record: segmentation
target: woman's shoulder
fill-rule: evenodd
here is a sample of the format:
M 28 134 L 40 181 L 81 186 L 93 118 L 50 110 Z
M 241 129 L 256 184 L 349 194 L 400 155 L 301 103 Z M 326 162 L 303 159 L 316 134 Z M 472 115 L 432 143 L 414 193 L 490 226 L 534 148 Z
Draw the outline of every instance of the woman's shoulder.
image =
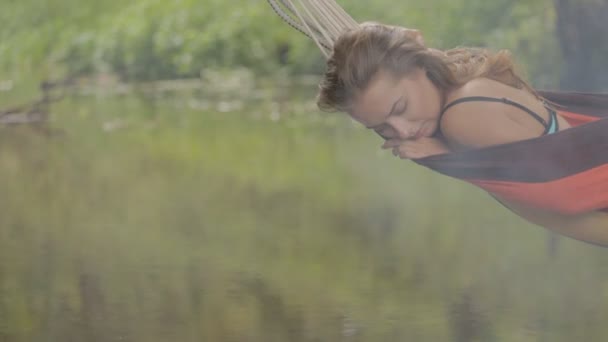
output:
M 515 91 L 522 91 L 488 78 L 480 77 L 478 78 L 474 78 L 458 88 L 451 91 L 447 94 L 446 103 L 454 101 L 460 98 L 475 96 L 500 97 L 504 97 L 510 95 Z
M 542 127 L 528 124 L 527 118 L 522 114 L 520 109 L 510 105 L 505 105 L 504 99 L 524 104 L 524 106 L 531 105 L 535 108 L 538 101 L 533 95 L 523 90 L 515 88 L 487 78 L 476 78 L 447 94 L 440 124 L 442 133 L 451 144 L 460 148 L 474 148 L 502 144 L 527 139 L 538 136 L 538 130 L 542 131 Z

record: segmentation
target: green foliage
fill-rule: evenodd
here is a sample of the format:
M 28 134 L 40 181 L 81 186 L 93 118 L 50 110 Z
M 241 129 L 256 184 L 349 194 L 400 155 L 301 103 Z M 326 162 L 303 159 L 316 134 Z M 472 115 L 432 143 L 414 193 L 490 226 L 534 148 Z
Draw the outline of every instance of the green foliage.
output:
M 228 2 L 221 0 L 177 0 L 173 1 L 139 0 L 126 2 L 117 0 L 93 1 L 56 0 L 51 2 L 36 0 L 24 0 L 4 4 L 0 18 L 4 24 L 0 30 L 0 71 L 7 74 L 36 72 L 49 73 L 58 68 L 72 74 L 115 73 L 128 80 L 149 80 L 184 77 L 195 77 L 207 69 L 241 66 L 250 68 L 259 73 L 273 73 L 278 67 L 284 67 L 296 73 L 317 73 L 323 70 L 323 62 L 313 43 L 280 21 L 265 1 L 233 0 Z M 486 1 L 439 0 L 417 1 L 376 1 L 371 5 L 365 1 L 339 1 L 358 21 L 374 20 L 421 29 L 430 45 L 446 48 L 462 45 L 476 45 L 513 49 L 523 65 L 527 66 L 535 80 L 548 85 L 555 82 L 559 59 L 553 35 L 553 11 L 550 0 Z M 289 50 L 287 65 L 281 65 L 280 52 L 283 48 Z

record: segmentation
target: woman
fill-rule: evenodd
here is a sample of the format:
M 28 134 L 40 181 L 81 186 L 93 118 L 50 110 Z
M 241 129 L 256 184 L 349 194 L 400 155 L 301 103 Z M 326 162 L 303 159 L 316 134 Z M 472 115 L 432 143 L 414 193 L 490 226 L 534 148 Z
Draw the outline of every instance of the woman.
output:
M 569 123 L 547 104 L 516 72 L 508 52 L 491 53 L 480 49 L 456 49 L 443 52 L 425 47 L 419 31 L 373 23 L 366 23 L 342 35 L 335 43 L 319 90 L 318 105 L 323 111 L 346 111 L 350 116 L 385 139 L 382 148 L 391 149 L 394 155 L 404 159 L 415 159 L 450 152 L 509 143 L 541 136 L 569 128 Z M 511 210 L 527 220 L 576 239 L 608 246 L 608 213 L 596 211 L 577 215 L 560 214 L 497 198 Z

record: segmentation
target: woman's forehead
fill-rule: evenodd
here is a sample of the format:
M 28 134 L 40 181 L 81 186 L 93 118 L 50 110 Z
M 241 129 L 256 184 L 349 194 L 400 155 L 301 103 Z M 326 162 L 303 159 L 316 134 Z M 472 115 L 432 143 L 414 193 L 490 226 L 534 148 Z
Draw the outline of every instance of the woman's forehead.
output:
M 356 101 L 356 105 L 362 108 L 379 110 L 388 113 L 387 109 L 390 109 L 393 104 L 402 96 L 409 100 L 409 93 L 418 91 L 420 85 L 421 75 L 424 75 L 424 70 L 420 69 L 416 69 L 411 72 L 400 77 L 385 71 L 379 71 L 377 75 L 373 77 L 366 89 L 357 96 Z
M 367 88 L 356 97 L 353 107 L 357 113 L 364 113 L 377 112 L 388 113 L 396 100 L 403 95 L 403 91 L 393 77 L 387 76 L 383 77 L 377 77 L 372 80 Z

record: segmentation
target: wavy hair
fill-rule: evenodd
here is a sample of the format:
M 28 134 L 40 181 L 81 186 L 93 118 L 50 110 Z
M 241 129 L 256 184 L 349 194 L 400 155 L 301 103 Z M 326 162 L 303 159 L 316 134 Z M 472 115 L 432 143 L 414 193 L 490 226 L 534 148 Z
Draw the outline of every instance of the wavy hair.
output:
M 351 30 L 341 35 L 334 45 L 332 54 L 327 62 L 327 69 L 319 85 L 319 93 L 317 97 L 317 106 L 324 111 L 347 111 L 355 97 L 366 89 L 374 76 L 381 70 L 387 71 L 395 77 L 403 77 L 416 68 L 424 68 L 429 78 L 440 90 L 445 91 L 459 87 L 476 78 L 485 77 L 519 89 L 524 89 L 537 96 L 533 88 L 516 72 L 513 60 L 509 52 L 505 50 L 494 52 L 478 48 L 459 48 L 443 51 L 426 48 L 409 30 L 399 27 L 373 23 L 363 23 L 359 28 Z

